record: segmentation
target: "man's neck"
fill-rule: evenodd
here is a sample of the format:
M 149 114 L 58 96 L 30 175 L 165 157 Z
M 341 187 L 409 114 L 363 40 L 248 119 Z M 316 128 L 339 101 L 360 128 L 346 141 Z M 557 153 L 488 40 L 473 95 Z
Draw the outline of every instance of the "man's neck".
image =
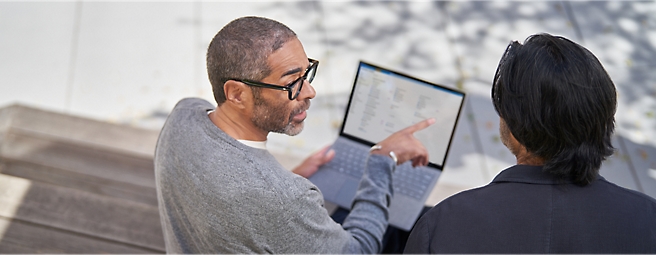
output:
M 523 165 L 540 166 L 544 165 L 545 161 L 544 159 L 529 152 L 526 149 L 522 147 L 521 152 L 516 155 L 517 164 L 519 165 Z
M 262 141 L 266 141 L 267 139 L 268 133 L 260 130 L 254 126 L 250 120 L 243 117 L 248 115 L 246 114 L 242 114 L 226 110 L 219 106 L 212 112 L 208 114 L 209 117 L 212 122 L 225 133 L 237 140 Z

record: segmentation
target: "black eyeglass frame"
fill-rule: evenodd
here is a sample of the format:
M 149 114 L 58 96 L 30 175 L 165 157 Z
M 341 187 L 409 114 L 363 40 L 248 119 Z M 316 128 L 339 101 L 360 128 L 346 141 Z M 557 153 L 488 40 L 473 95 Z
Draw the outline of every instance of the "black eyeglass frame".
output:
M 309 83 L 311 83 L 315 76 L 319 61 L 314 59 L 308 58 L 310 64 L 303 75 L 297 79 L 293 81 L 290 85 L 286 86 L 277 85 L 265 83 L 257 81 L 246 80 L 242 79 L 229 79 L 234 80 L 245 84 L 250 86 L 266 88 L 278 90 L 287 91 L 289 100 L 295 100 L 299 95 L 301 90 L 304 83 L 303 81 L 308 79 L 308 76 L 310 77 Z M 293 96 L 292 93 L 294 86 L 299 83 L 300 82 L 299 88 Z M 310 73 L 312 73 L 312 76 L 309 76 Z

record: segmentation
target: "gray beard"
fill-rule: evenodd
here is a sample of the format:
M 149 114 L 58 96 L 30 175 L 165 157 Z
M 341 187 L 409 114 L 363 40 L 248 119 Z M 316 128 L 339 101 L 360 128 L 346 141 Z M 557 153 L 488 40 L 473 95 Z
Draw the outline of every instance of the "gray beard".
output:
M 257 128 L 265 131 L 286 134 L 290 136 L 294 136 L 299 134 L 303 130 L 304 124 L 303 122 L 299 123 L 294 123 L 292 117 L 308 109 L 310 105 L 310 100 L 306 99 L 305 103 L 297 108 L 291 111 L 289 115 L 285 116 L 286 108 L 279 106 L 273 106 L 265 102 L 261 99 L 257 99 L 253 116 L 251 120 Z

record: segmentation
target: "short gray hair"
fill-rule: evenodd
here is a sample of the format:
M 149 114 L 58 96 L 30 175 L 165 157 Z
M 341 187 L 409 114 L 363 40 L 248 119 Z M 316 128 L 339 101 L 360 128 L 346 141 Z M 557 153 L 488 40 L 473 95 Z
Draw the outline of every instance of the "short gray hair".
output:
M 222 28 L 215 36 L 209 45 L 207 53 L 207 69 L 210 82 L 212 86 L 214 97 L 219 106 L 227 99 L 224 93 L 224 83 L 231 79 L 243 79 L 259 81 L 270 75 L 271 70 L 267 63 L 268 56 L 275 51 L 282 47 L 284 43 L 296 38 L 296 34 L 287 26 L 277 21 L 261 17 L 248 16 L 235 19 Z

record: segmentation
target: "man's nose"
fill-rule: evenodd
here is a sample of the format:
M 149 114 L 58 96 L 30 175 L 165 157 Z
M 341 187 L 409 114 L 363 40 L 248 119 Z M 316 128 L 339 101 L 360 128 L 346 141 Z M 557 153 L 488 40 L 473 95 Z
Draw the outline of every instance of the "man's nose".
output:
M 305 80 L 304 79 L 304 84 L 297 99 L 297 100 L 304 101 L 309 98 L 309 99 L 313 99 L 316 95 L 316 91 L 315 90 L 309 81 Z

